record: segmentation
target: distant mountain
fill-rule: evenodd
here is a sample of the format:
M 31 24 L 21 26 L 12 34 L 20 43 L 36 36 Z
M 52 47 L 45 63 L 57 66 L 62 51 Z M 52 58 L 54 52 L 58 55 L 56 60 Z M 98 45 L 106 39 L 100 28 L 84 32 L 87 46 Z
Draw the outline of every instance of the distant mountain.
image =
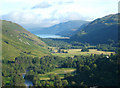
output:
M 80 26 L 80 28 L 79 28 L 74 32 L 71 34 L 74 35 L 76 34 L 89 24 L 91 22 L 88 22 Z
M 65 22 L 58 24 L 57 24 L 53 26 L 46 28 L 36 28 L 30 29 L 31 33 L 38 34 L 56 34 L 64 36 L 70 36 L 72 33 L 73 32 L 77 30 L 82 24 L 87 23 L 87 21 L 75 20 L 71 21 Z
M 42 41 L 36 36 L 32 34 L 19 25 L 15 23 L 10 22 L 10 21 L 0 20 L 1 21 L 2 21 L 2 58 L 5 59 L 10 60 L 14 60 L 15 58 L 16 57 L 21 55 L 24 56 L 30 56 L 34 57 L 37 56 L 42 57 L 40 56 L 48 55 L 48 50 L 46 48 L 46 44 Z
M 117 41 L 118 39 L 118 14 L 112 14 L 107 16 L 106 16 L 102 18 L 99 18 L 93 21 L 81 28 L 79 28 L 80 30 L 79 32 L 72 36 L 71 37 L 70 39 L 73 41 L 85 42 L 93 44 L 106 43 L 110 42 L 112 40 Z

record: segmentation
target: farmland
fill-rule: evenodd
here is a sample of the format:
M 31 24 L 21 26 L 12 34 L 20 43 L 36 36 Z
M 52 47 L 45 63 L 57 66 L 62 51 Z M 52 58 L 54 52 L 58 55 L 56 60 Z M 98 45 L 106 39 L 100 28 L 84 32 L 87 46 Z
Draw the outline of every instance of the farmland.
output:
M 71 68 L 57 68 L 51 72 L 49 72 L 45 74 L 39 74 L 40 81 L 41 80 L 49 80 L 50 79 L 49 76 L 50 74 L 55 75 L 59 75 L 62 80 L 64 78 L 64 74 L 71 73 L 75 71 L 77 69 Z
M 52 48 L 56 53 L 52 53 L 52 55 L 56 56 L 65 57 L 69 57 L 67 56 L 72 57 L 76 55 L 86 55 L 97 54 L 101 55 L 100 54 L 110 55 L 111 53 L 115 54 L 115 52 L 109 52 L 103 51 L 99 51 L 96 49 L 89 49 L 89 52 L 81 52 L 81 49 L 62 49 L 63 51 L 67 51 L 69 53 L 57 53 L 57 52 L 57 48 L 54 47 Z

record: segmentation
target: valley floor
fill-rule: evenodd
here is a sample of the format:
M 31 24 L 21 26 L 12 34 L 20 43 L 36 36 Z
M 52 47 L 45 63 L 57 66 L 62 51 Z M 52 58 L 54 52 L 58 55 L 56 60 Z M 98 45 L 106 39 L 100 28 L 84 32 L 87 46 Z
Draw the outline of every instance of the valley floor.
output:
M 111 53 L 114 54 L 115 54 L 115 52 L 101 51 L 96 50 L 98 49 L 89 49 L 89 52 L 81 52 L 81 49 L 62 49 L 62 51 L 67 51 L 69 53 L 58 53 L 56 48 L 54 47 L 52 47 L 55 52 L 56 53 L 50 53 L 55 56 L 66 57 L 72 57 L 76 55 L 86 55 L 84 56 L 88 55 L 95 54 L 101 55 L 99 54 L 110 55 Z
M 65 74 L 74 72 L 76 69 L 74 68 L 57 68 L 51 72 L 49 72 L 45 74 L 39 74 L 40 81 L 41 80 L 50 80 L 49 76 L 50 74 L 55 75 L 60 75 L 58 76 L 62 79 L 64 79 L 64 76 Z

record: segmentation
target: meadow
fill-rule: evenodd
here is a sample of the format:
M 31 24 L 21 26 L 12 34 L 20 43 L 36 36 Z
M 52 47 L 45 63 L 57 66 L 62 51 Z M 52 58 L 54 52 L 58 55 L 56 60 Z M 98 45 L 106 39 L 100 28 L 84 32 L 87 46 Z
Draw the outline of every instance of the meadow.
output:
M 57 48 L 54 47 L 52 48 L 56 53 L 50 53 L 55 56 L 66 57 L 72 57 L 76 55 L 86 55 L 84 56 L 88 55 L 95 54 L 101 55 L 99 54 L 110 55 L 111 53 L 114 54 L 116 53 L 114 52 L 100 51 L 99 51 L 96 49 L 89 49 L 89 52 L 81 52 L 81 49 L 60 49 L 66 51 L 69 53 L 57 53 L 56 50 L 57 52 Z
M 41 80 L 49 80 L 50 79 L 49 76 L 50 74 L 54 75 L 58 75 L 62 80 L 64 78 L 64 74 L 71 73 L 75 71 L 77 69 L 73 68 L 57 68 L 52 71 L 45 74 L 39 74 L 40 81 Z

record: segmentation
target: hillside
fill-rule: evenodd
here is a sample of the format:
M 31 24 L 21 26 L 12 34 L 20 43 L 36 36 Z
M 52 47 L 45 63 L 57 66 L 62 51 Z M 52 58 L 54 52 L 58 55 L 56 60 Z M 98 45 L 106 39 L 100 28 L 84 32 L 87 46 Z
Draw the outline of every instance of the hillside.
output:
M 118 37 L 118 15 L 116 14 L 111 14 L 113 15 L 109 15 L 102 18 L 99 18 L 93 21 L 87 25 L 82 28 L 78 28 L 81 29 L 80 31 L 71 37 L 71 40 L 76 41 L 83 42 L 87 42 L 93 44 L 104 43 L 108 43 L 108 41 L 112 40 L 117 41 Z
M 14 60 L 15 58 L 16 57 L 21 55 L 24 56 L 33 56 L 31 57 L 37 56 L 42 57 L 40 56 L 48 55 L 48 52 L 46 48 L 46 44 L 42 41 L 36 36 L 32 34 L 19 25 L 15 23 L 13 23 L 9 21 L 2 20 L 2 58 L 5 59 L 10 60 Z
M 82 24 L 87 23 L 87 21 L 75 20 L 71 21 L 65 22 L 58 24 L 54 25 L 50 27 L 44 28 L 38 28 L 28 29 L 34 34 L 56 34 L 64 36 L 71 36 L 71 34 L 79 28 Z

